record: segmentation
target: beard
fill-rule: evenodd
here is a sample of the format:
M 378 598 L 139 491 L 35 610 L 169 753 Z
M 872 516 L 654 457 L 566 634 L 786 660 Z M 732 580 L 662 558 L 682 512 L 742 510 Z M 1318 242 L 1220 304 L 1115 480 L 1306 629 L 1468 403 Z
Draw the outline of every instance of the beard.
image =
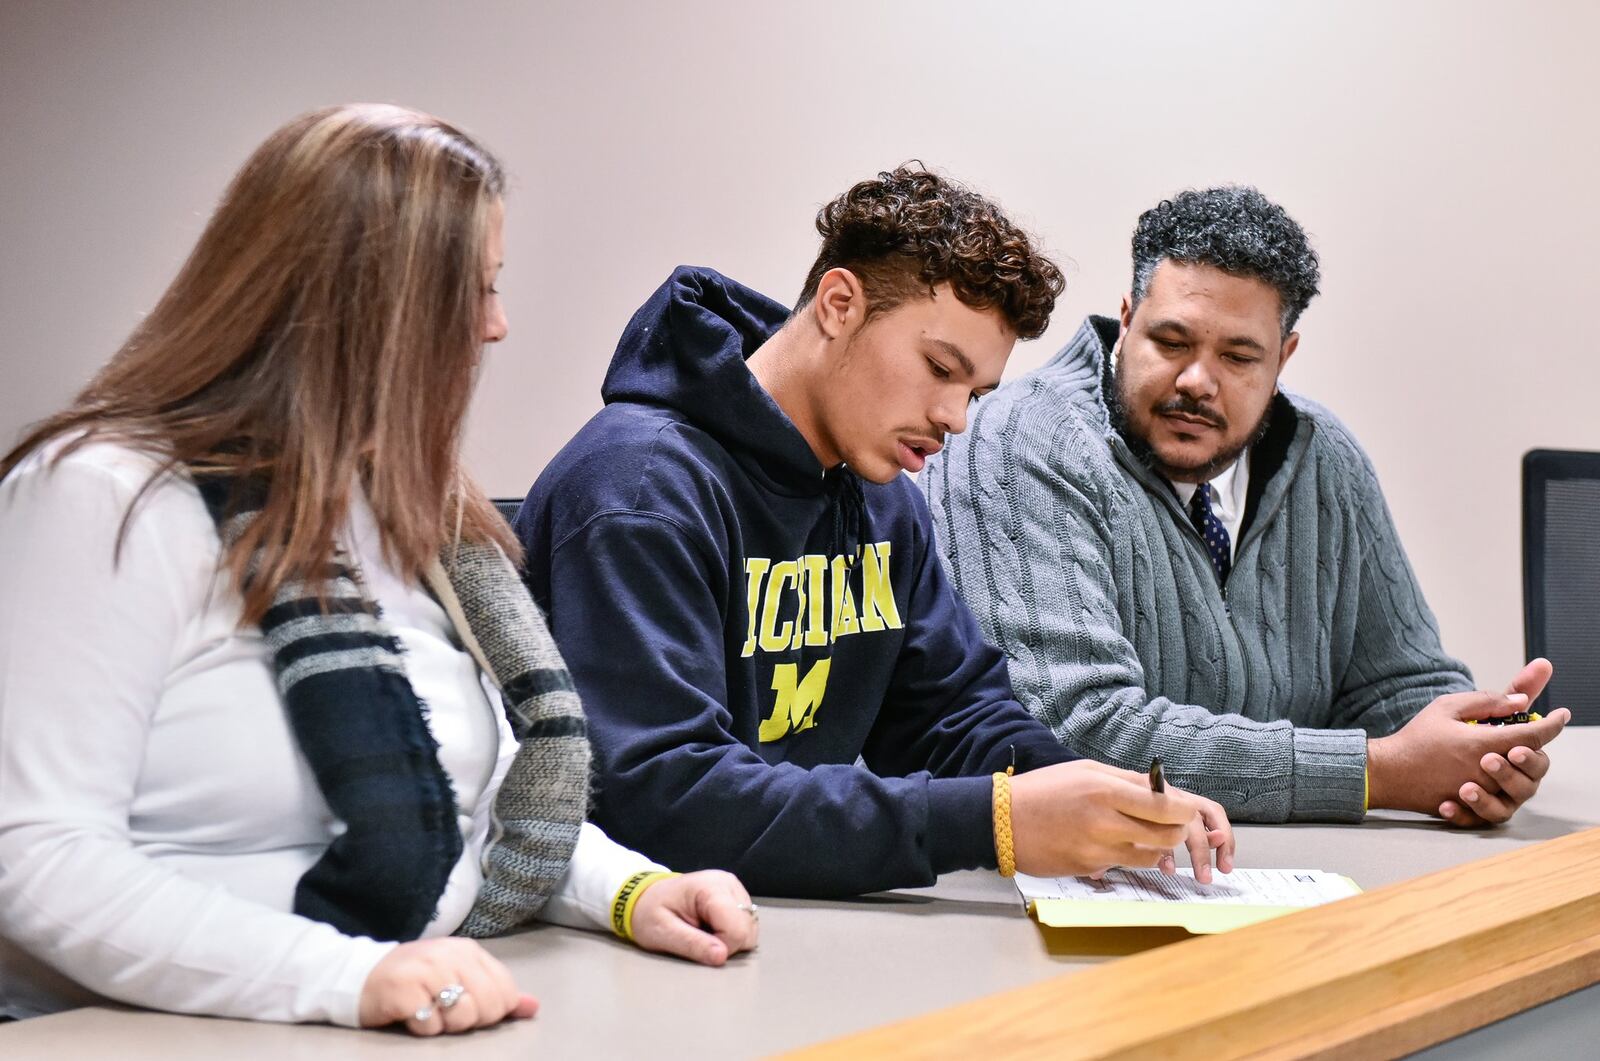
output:
M 1174 466 L 1164 463 L 1147 438 L 1138 433 L 1129 417 L 1130 398 L 1127 394 L 1123 359 L 1118 356 L 1111 377 L 1111 386 L 1105 390 L 1104 399 L 1111 427 L 1122 437 L 1134 456 L 1141 464 L 1172 482 L 1176 480 L 1206 482 L 1229 467 L 1245 452 L 1261 440 L 1269 429 L 1273 402 L 1269 400 L 1253 428 L 1238 443 L 1224 447 L 1207 460 L 1195 465 Z M 1220 414 L 1183 395 L 1179 395 L 1152 409 L 1153 414 L 1178 412 L 1204 419 L 1225 431 L 1228 423 Z

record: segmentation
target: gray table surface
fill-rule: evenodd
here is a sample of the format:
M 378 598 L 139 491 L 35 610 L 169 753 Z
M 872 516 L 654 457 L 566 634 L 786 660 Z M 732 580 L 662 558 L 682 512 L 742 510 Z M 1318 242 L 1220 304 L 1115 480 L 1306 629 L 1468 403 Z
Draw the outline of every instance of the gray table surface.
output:
M 420 1041 L 399 1033 L 173 1016 L 106 1005 L 0 1026 L 0 1058 L 314 1058 L 418 1055 L 448 1049 L 453 1059 L 516 1057 L 749 1057 L 800 1047 L 1114 959 L 1049 955 L 1009 883 L 990 871 L 947 874 L 935 886 L 841 901 L 762 900 L 762 945 L 719 970 L 642 953 L 607 936 L 548 926 L 488 944 L 543 1006 L 537 1018 L 463 1036 Z M 1242 866 L 1325 869 L 1347 874 L 1366 890 L 1600 824 L 1600 727 L 1568 730 L 1551 749 L 1554 767 L 1539 796 L 1507 828 L 1466 833 L 1415 816 L 1383 813 L 1360 825 L 1240 826 L 1238 857 Z M 1581 1056 L 1600 1039 L 1600 995 L 1592 988 L 1436 1047 L 1430 1057 L 1488 1057 L 1512 1047 L 1532 1046 L 1547 1057 Z

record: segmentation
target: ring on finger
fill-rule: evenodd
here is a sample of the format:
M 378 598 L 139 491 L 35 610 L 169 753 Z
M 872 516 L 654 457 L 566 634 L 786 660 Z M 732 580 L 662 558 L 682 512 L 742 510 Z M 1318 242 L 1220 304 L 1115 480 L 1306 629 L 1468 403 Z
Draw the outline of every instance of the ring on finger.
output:
M 418 1023 L 425 1023 L 432 1018 L 434 1011 L 434 1006 L 430 1003 L 420 1007 L 413 1013 L 412 1018 Z
M 753 920 L 758 922 L 760 918 L 759 910 L 759 906 L 753 902 L 748 903 L 741 903 L 737 904 L 736 908 L 749 914 Z
M 440 1009 L 447 1010 L 455 1006 L 467 992 L 464 986 L 458 983 L 450 983 L 442 986 L 435 996 L 435 1001 Z

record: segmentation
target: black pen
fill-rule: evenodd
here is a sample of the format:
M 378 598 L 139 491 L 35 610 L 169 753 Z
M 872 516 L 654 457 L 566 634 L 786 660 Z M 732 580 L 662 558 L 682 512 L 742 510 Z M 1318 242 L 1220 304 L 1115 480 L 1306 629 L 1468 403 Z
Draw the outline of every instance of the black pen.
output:
M 1154 757 L 1149 768 L 1149 777 L 1150 785 L 1152 793 L 1163 793 L 1165 789 L 1163 766 L 1160 757 Z

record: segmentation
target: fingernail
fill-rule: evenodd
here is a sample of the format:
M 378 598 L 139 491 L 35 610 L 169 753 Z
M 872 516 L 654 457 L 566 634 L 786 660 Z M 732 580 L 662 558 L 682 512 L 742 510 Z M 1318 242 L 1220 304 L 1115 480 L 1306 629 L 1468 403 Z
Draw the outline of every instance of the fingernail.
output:
M 1500 768 L 1500 764 L 1498 760 L 1491 760 L 1487 765 L 1486 769 L 1491 772 L 1497 772 Z
M 1478 793 L 1474 790 L 1469 790 L 1464 794 L 1464 798 L 1470 802 L 1476 802 L 1478 798 Z

